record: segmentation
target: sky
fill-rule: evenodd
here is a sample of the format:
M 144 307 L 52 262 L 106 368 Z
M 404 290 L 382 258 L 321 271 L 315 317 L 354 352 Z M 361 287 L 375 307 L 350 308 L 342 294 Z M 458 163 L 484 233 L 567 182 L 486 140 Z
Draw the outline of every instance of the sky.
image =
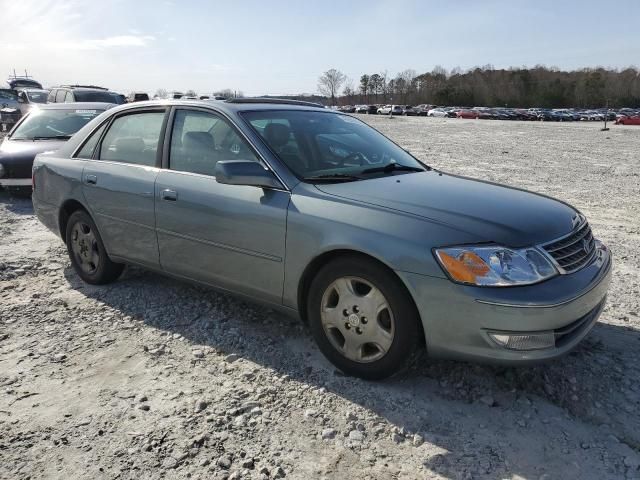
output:
M 387 71 L 390 76 L 408 68 L 422 74 L 435 66 L 468 68 L 490 64 L 497 68 L 544 65 L 567 69 L 601 66 L 617 68 L 640 65 L 640 0 L 530 0 L 455 0 L 211 0 L 0 0 L 0 83 L 11 71 L 27 72 L 46 86 L 62 84 L 98 84 L 122 93 L 141 90 L 153 94 L 158 88 L 183 91 L 191 89 L 203 94 L 226 88 L 242 91 L 246 95 L 316 93 L 319 74 L 333 67 L 345 73 L 357 88 L 361 74 Z

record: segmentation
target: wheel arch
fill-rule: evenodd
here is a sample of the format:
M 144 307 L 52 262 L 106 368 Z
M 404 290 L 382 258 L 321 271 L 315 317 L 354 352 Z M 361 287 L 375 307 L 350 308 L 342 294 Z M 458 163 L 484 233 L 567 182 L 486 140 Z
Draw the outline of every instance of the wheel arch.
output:
M 70 217 L 75 211 L 82 210 L 86 212 L 90 215 L 88 208 L 76 199 L 72 198 L 64 201 L 60 208 L 58 222 L 60 231 L 60 235 L 64 243 L 66 244 L 66 230 L 68 221 Z
M 424 340 L 424 328 L 421 315 L 411 291 L 402 279 L 394 270 L 391 266 L 373 255 L 356 250 L 342 248 L 327 251 L 322 253 L 311 260 L 304 270 L 300 278 L 298 285 L 297 299 L 298 313 L 301 319 L 304 323 L 308 323 L 306 303 L 308 298 L 309 289 L 313 279 L 324 265 L 338 258 L 351 257 L 359 257 L 375 263 L 381 266 L 389 272 L 399 283 L 405 290 L 411 300 L 420 320 L 419 322 Z

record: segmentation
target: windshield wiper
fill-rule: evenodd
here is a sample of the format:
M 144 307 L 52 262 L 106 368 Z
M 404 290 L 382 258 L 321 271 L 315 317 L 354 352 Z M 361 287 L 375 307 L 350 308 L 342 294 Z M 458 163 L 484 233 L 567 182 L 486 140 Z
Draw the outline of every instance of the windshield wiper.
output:
M 340 174 L 323 174 L 303 178 L 304 181 L 313 182 L 348 182 L 353 181 L 362 180 L 362 178 L 354 175 Z
M 379 173 L 381 172 L 386 173 L 390 173 L 394 171 L 420 172 L 425 171 L 425 169 L 420 167 L 416 167 L 404 165 L 393 162 L 383 166 L 366 169 L 362 171 L 363 174 L 374 173 Z
M 55 135 L 51 136 L 36 136 L 32 137 L 32 140 L 40 140 L 59 139 L 63 139 L 67 140 L 71 138 L 71 135 Z

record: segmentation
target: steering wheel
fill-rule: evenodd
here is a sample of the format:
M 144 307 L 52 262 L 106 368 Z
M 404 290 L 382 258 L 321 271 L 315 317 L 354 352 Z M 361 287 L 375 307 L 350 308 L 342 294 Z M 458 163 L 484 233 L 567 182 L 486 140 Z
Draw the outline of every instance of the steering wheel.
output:
M 352 152 L 345 157 L 340 160 L 338 166 L 339 167 L 344 167 L 347 162 L 351 160 L 356 161 L 358 166 L 362 166 L 364 163 L 365 159 L 363 155 L 359 152 Z

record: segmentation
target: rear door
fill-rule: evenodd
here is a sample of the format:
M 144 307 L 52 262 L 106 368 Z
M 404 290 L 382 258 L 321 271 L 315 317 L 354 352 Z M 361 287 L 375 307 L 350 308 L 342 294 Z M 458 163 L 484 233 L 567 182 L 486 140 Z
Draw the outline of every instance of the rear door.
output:
M 154 185 L 160 166 L 163 136 L 168 108 L 159 108 L 128 110 L 114 117 L 105 128 L 83 171 L 83 193 L 92 213 L 109 254 L 113 256 L 146 266 L 160 268 L 155 224 Z
M 213 171 L 218 160 L 249 160 L 260 162 L 259 157 L 231 122 L 209 110 L 178 108 L 173 113 L 171 134 L 165 145 L 168 168 L 161 170 L 156 181 L 156 223 L 162 268 L 170 273 L 205 282 L 272 302 L 281 303 L 284 272 L 283 263 L 285 250 L 286 216 L 290 195 L 288 191 L 249 186 L 218 184 Z

